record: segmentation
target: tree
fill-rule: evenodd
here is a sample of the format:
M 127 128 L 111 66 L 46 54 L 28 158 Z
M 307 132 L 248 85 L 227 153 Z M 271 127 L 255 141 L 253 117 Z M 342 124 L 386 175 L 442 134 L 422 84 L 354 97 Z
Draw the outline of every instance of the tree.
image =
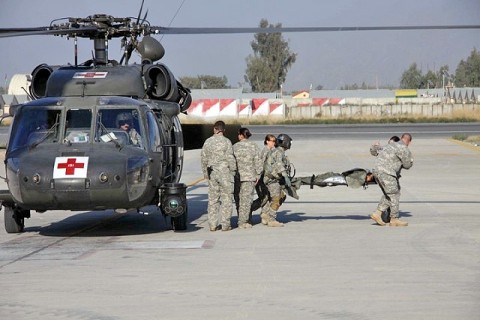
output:
M 296 60 L 296 54 L 291 52 L 288 45 L 288 42 L 284 40 L 281 33 L 258 33 L 254 35 L 255 40 L 250 43 L 253 50 L 253 55 L 249 55 L 246 60 L 247 61 L 246 78 L 251 87 L 253 92 L 271 92 L 278 91 L 286 80 L 287 71 L 293 64 Z M 259 27 L 264 28 L 281 27 L 281 23 L 274 26 L 268 22 L 265 18 L 260 21 Z
M 403 73 L 401 79 L 400 83 L 400 87 L 403 89 L 417 89 L 421 87 L 422 81 L 422 75 L 420 70 L 418 70 L 417 65 L 418 64 L 415 63 L 411 64 L 408 70 Z
M 227 85 L 228 81 L 226 76 L 221 77 L 209 75 L 200 75 L 196 77 L 180 77 L 179 79 L 182 84 L 183 85 L 191 89 L 202 89 L 206 88 L 211 89 L 226 89 L 231 87 Z
M 446 79 L 444 77 L 449 74 L 449 66 L 447 65 L 441 66 L 437 74 L 437 79 L 436 86 L 437 88 L 441 88 L 445 85 L 446 85 L 445 81 Z
M 423 89 L 424 88 L 435 88 L 436 86 L 437 78 L 437 74 L 434 72 L 430 70 L 423 76 L 422 77 L 422 81 L 421 81 Z
M 480 86 L 480 53 L 475 48 L 471 51 L 470 55 L 465 62 L 463 58 L 458 65 L 455 74 L 455 84 L 457 87 L 461 87 L 465 86 L 470 87 L 476 87 Z

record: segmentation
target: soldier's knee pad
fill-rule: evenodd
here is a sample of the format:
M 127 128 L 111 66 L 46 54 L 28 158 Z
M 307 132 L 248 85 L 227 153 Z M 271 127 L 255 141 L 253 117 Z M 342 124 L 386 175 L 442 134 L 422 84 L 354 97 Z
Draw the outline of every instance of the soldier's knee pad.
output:
M 280 201 L 281 197 L 277 196 L 273 196 L 275 197 L 272 197 L 271 205 L 269 206 L 273 209 L 271 210 L 277 211 L 279 208 L 281 204 L 280 205 Z

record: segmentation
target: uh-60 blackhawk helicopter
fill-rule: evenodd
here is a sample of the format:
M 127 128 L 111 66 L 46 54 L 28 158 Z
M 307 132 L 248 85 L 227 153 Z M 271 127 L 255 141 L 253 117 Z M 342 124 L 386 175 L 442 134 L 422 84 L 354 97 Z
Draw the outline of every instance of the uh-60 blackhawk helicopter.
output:
M 157 204 L 163 215 L 170 216 L 174 230 L 187 229 L 186 185 L 180 182 L 184 150 L 201 147 L 203 131 L 193 128 L 194 133 L 186 133 L 179 120 L 179 114 L 187 110 L 191 102 L 190 91 L 179 82 L 165 65 L 156 62 L 164 56 L 164 47 L 151 35 L 160 34 L 257 33 L 337 31 L 439 29 L 468 28 L 473 26 L 361 27 L 254 28 L 168 28 L 151 26 L 141 9 L 137 18 L 118 18 L 103 14 L 97 14 L 83 18 L 69 18 L 65 21 L 44 27 L 24 28 L 0 28 L 0 37 L 47 35 L 65 36 L 74 40 L 75 50 L 73 65 L 39 65 L 32 71 L 29 92 L 33 101 L 10 108 L 10 113 L 13 117 L 5 156 L 6 182 L 9 190 L 0 190 L 0 201 L 4 211 L 5 227 L 8 234 L 24 231 L 24 218 L 30 218 L 30 211 L 63 210 L 100 210 L 115 209 L 119 211 Z M 88 38 L 94 42 L 93 58 L 80 64 L 77 60 L 77 38 Z M 120 38 L 124 50 L 120 62 L 109 58 L 109 40 Z M 141 64 L 128 64 L 134 50 L 141 55 Z

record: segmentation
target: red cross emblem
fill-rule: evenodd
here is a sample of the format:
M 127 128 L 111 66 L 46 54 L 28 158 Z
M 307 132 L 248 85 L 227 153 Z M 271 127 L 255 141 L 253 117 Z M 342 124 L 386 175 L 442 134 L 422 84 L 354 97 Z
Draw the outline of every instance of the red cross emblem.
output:
M 55 162 L 53 176 L 54 179 L 69 178 L 87 178 L 88 161 L 88 157 L 56 157 Z
M 73 78 L 76 79 L 86 79 L 84 78 L 91 79 L 102 79 L 107 77 L 108 72 L 78 72 L 74 74 Z
M 75 162 L 78 160 L 75 158 L 68 158 L 66 163 L 59 163 L 57 167 L 59 169 L 66 169 L 65 174 L 68 175 L 74 175 L 75 173 L 75 169 L 78 168 L 84 168 L 84 163 L 79 163 Z

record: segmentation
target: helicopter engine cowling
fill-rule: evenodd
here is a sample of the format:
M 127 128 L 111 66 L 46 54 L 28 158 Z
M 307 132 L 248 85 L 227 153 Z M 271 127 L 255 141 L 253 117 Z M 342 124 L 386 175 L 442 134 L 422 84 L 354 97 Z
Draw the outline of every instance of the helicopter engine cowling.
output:
M 172 72 L 163 64 L 149 65 L 145 70 L 144 74 L 148 88 L 147 93 L 151 99 L 165 100 L 172 102 L 179 103 L 182 112 L 186 111 L 189 107 L 192 101 L 189 89 L 185 87 L 179 82 L 175 78 Z
M 42 98 L 46 96 L 47 90 L 47 82 L 53 72 L 61 66 L 50 66 L 46 64 L 40 64 L 33 70 L 32 74 L 32 79 L 30 89 L 30 94 L 36 99 Z
M 144 72 L 147 83 L 148 89 L 147 94 L 153 99 L 159 99 L 168 101 L 177 102 L 179 98 L 179 94 L 176 80 L 173 74 L 165 65 L 161 64 L 156 64 L 148 67 Z

